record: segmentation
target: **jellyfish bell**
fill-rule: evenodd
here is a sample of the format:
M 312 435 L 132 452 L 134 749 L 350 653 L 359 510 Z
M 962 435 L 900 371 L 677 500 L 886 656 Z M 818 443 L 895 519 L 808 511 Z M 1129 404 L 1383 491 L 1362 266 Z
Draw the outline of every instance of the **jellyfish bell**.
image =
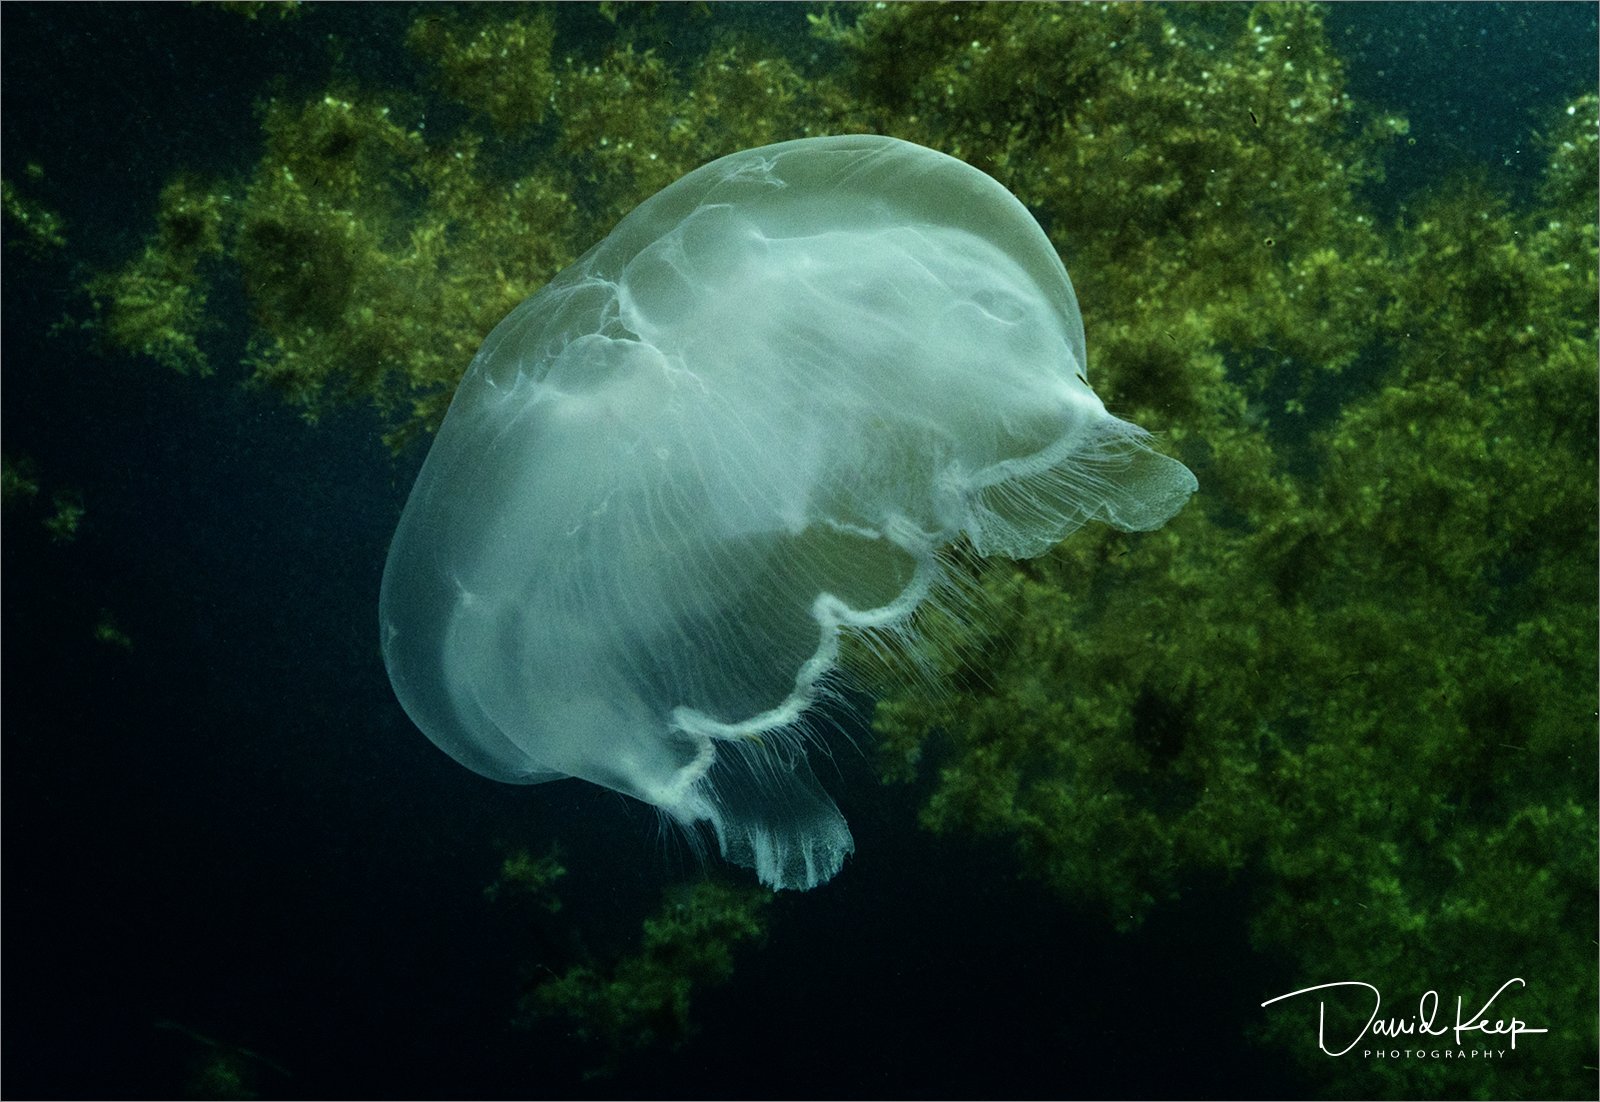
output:
M 889 137 L 808 138 L 733 154 L 699 168 L 643 203 L 606 238 L 496 326 L 468 368 L 411 493 L 389 552 L 379 598 L 383 654 L 395 692 L 410 717 L 441 749 L 484 776 L 517 784 L 578 777 L 645 800 L 691 830 L 709 825 L 725 855 L 776 888 L 810 888 L 833 877 L 854 845 L 844 819 L 811 770 L 812 718 L 838 666 L 842 633 L 910 630 L 913 614 L 946 586 L 945 550 L 962 538 L 981 555 L 1037 556 L 1090 519 L 1137 531 L 1162 525 L 1196 488 L 1186 467 L 1149 449 L 1144 432 L 1110 415 L 1086 382 L 1083 328 L 1069 277 L 1048 239 L 1020 202 L 990 177 L 949 156 Z

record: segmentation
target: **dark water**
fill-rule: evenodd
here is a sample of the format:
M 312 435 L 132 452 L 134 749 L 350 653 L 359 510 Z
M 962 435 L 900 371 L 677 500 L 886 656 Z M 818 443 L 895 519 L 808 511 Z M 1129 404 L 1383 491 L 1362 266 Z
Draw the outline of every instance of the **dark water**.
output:
M 454 765 L 414 730 L 391 695 L 377 649 L 375 603 L 385 550 L 421 452 L 391 461 L 369 415 L 355 411 L 309 427 L 269 396 L 240 388 L 237 367 L 195 380 L 103 355 L 55 324 L 75 309 L 74 264 L 111 262 L 136 250 L 158 191 L 175 164 L 217 173 L 243 170 L 257 154 L 253 99 L 321 87 L 329 69 L 323 35 L 345 35 L 347 63 L 379 72 L 397 64 L 406 11 L 365 5 L 310 13 L 283 27 L 196 9 L 9 5 L 3 9 L 3 153 L 8 179 L 30 158 L 48 166 L 51 200 L 70 222 L 72 253 L 40 264 L 5 257 L 1 418 L 5 453 L 30 456 L 45 487 L 80 490 L 87 518 L 74 542 L 53 543 L 33 518 L 7 521 L 3 542 L 4 1090 L 9 1097 L 174 1096 L 206 1054 L 243 1048 L 256 1089 L 277 1096 L 1234 1096 L 1285 1097 L 1316 1089 L 1243 1038 L 1263 994 L 1288 990 L 1286 965 L 1250 951 L 1242 886 L 1196 884 L 1181 909 L 1159 910 L 1137 934 L 1119 935 L 1018 879 L 1006 848 L 933 836 L 916 828 L 917 792 L 880 786 L 862 755 L 840 753 L 834 788 L 858 838 L 857 854 L 833 885 L 776 902 L 766 948 L 745 955 L 734 981 L 699 998 L 700 1038 L 678 1051 L 645 1055 L 610 1080 L 584 1081 L 582 1054 L 556 1037 L 510 1027 L 531 932 L 525 920 L 482 898 L 508 847 L 562 845 L 567 903 L 595 944 L 627 944 L 667 883 L 701 875 L 643 807 L 575 782 L 528 790 L 490 783 Z M 1587 5 L 1340 6 L 1330 16 L 1334 42 L 1351 58 L 1351 93 L 1410 115 L 1420 148 L 1398 154 L 1382 201 L 1394 207 L 1443 171 L 1470 165 L 1522 187 L 1539 164 L 1528 142 L 1537 114 L 1595 80 L 1594 9 Z M 93 630 L 107 615 L 134 642 L 131 651 L 95 642 Z M 804 28 L 797 12 L 757 9 L 739 17 Z

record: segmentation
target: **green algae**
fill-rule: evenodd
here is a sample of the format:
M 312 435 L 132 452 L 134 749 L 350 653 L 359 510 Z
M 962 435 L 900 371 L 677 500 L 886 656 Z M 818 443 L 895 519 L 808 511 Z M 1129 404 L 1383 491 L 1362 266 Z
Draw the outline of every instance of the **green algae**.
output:
M 0 213 L 5 229 L 6 246 L 19 249 L 30 258 L 39 259 L 66 247 L 65 223 L 61 216 L 42 201 L 27 193 L 46 177 L 41 165 L 30 161 L 23 172 L 29 184 L 20 185 L 9 179 L 0 180 Z
M 765 889 L 732 886 L 709 880 L 669 892 L 658 913 L 645 920 L 637 948 L 610 961 L 577 964 L 540 984 L 522 1001 L 523 1023 L 530 1026 L 543 1019 L 556 1019 L 597 1055 L 591 1075 L 614 1074 L 627 1057 L 655 1046 L 679 1047 L 698 1031 L 692 1015 L 692 997 L 707 987 L 725 983 L 733 976 L 736 948 L 746 943 L 758 944 L 765 939 L 767 907 L 773 895 Z
M 517 849 L 507 855 L 503 861 L 499 875 L 484 891 L 485 898 L 491 902 L 506 898 L 529 902 L 551 915 L 562 910 L 563 903 L 555 891 L 555 884 L 568 873 L 554 852 L 536 859 L 525 849 Z

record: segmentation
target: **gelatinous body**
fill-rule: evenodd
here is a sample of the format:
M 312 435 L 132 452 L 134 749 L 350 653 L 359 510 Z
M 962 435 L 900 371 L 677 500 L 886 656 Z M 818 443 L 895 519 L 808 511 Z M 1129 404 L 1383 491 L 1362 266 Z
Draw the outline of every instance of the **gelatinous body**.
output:
M 639 206 L 600 244 L 510 314 L 490 335 L 467 371 L 409 500 L 390 551 L 381 596 L 382 649 L 395 690 L 411 718 L 444 750 L 482 775 L 520 784 L 576 776 L 646 800 L 687 826 L 709 823 L 726 855 L 777 887 L 809 888 L 832 877 L 854 845 L 842 816 L 810 771 L 803 720 L 837 661 L 841 631 L 904 629 L 916 607 L 940 592 L 943 549 L 964 536 L 980 554 L 1036 556 L 1089 519 L 1138 530 L 1160 526 L 1196 487 L 1186 468 L 1147 449 L 1143 432 L 1109 415 L 1086 382 L 1082 326 L 1067 271 L 1025 207 L 987 175 L 935 151 L 881 136 L 806 139 L 733 154 L 700 168 Z

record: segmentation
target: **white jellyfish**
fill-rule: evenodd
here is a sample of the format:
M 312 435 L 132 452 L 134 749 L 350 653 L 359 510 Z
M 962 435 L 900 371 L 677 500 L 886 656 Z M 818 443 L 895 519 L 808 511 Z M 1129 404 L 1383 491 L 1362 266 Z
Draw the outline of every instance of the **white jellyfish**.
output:
M 941 153 L 883 136 L 840 136 L 793 141 L 729 155 L 691 173 L 639 206 L 605 239 L 495 327 L 467 370 L 407 503 L 387 559 L 380 602 L 382 650 L 393 686 L 408 715 L 443 750 L 486 777 L 521 784 L 575 776 L 645 800 L 691 830 L 708 823 L 725 855 L 775 887 L 807 889 L 832 878 L 854 846 L 848 826 L 808 766 L 806 720 L 837 666 L 841 632 L 906 629 L 916 608 L 942 591 L 946 548 L 963 537 L 980 555 L 1037 556 L 1089 519 L 1139 531 L 1162 525 L 1196 488 L 1187 468 L 1148 449 L 1144 432 L 1110 415 L 1086 382 L 1082 324 L 1068 274 L 1042 230 L 1018 200 L 986 174 Z

